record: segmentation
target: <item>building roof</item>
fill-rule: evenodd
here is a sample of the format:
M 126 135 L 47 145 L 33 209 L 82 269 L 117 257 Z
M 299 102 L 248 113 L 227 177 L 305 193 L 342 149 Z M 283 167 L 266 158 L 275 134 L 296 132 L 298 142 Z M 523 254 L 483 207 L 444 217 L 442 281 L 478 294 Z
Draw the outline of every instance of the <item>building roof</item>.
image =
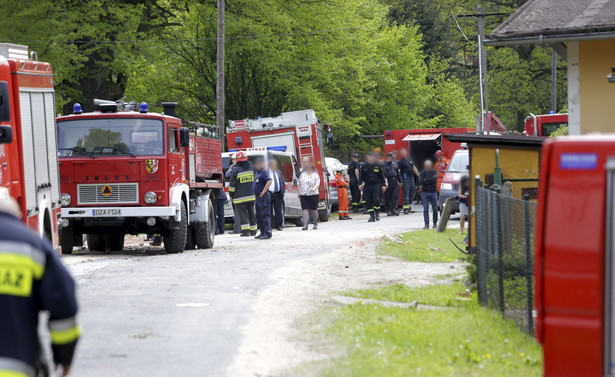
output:
M 605 0 L 529 0 L 491 33 L 485 44 L 496 45 L 545 42 L 560 42 L 574 40 L 608 38 L 615 38 L 615 1 Z
M 451 142 L 462 143 L 466 143 L 470 146 L 478 145 L 487 146 L 517 147 L 524 148 L 539 149 L 547 138 L 534 136 L 512 135 L 495 135 L 473 134 L 446 134 L 443 136 Z

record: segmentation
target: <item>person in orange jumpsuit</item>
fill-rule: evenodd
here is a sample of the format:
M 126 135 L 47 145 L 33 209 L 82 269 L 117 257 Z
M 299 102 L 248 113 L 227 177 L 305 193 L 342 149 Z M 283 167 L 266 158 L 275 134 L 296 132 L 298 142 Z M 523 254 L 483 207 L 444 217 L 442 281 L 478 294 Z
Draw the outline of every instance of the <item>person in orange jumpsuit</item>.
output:
M 438 175 L 437 186 L 436 188 L 439 195 L 440 189 L 440 188 L 444 175 L 447 170 L 450 163 L 450 160 L 443 155 L 445 154 L 441 151 L 443 150 L 438 150 L 435 154 L 436 161 L 435 165 L 435 169 L 438 171 Z
M 343 176 L 341 169 L 336 172 L 335 180 L 336 188 L 337 186 L 339 204 L 338 208 L 339 220 L 350 220 L 348 211 L 349 207 L 349 203 L 347 189 L 348 183 Z

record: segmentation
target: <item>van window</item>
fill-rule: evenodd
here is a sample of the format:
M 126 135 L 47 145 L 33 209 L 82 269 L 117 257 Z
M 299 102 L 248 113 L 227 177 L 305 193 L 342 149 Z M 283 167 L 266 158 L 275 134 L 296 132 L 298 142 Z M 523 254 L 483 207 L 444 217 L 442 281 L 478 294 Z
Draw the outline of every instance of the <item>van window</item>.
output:
M 295 156 L 292 156 L 292 163 L 295 169 L 295 174 L 297 179 L 300 177 L 301 171 L 296 158 Z
M 277 161 L 278 167 L 281 172 L 283 177 L 286 182 L 292 182 L 294 178 L 293 175 L 293 165 L 292 160 L 290 156 L 286 155 L 275 154 L 273 157 Z

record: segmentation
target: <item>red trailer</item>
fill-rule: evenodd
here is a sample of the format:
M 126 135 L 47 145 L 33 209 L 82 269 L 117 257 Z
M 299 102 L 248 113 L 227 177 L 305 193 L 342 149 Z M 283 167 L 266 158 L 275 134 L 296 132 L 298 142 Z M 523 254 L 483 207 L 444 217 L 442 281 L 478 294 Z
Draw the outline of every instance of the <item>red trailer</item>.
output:
M 547 140 L 543 143 L 540 175 L 536 241 L 535 276 L 537 327 L 536 335 L 543 345 L 544 359 L 544 377 L 598 377 L 615 375 L 615 299 L 613 301 L 615 264 L 614 252 L 615 214 L 615 135 L 564 137 Z
M 58 168 L 58 160 L 57 155 L 53 72 L 50 64 L 28 59 L 28 46 L 5 44 L 0 44 L 0 54 L 8 58 L 0 57 L 0 112 L 3 124 L 9 127 L 6 142 L 13 141 L 0 146 L 0 194 L 14 198 L 19 204 L 25 223 L 42 237 L 48 238 L 55 248 L 58 246 L 58 223 L 60 214 Z
M 476 129 L 468 128 L 440 128 L 436 129 L 423 129 L 401 130 L 388 130 L 384 132 L 385 146 L 385 154 L 394 151 L 399 151 L 404 148 L 411 152 L 411 156 L 414 160 L 420 169 L 426 159 L 434 159 L 434 155 L 437 150 L 442 150 L 446 158 L 450 159 L 456 150 L 460 149 L 460 143 L 451 142 L 442 136 L 445 134 L 459 134 L 474 133 Z
M 313 110 L 299 110 L 301 111 L 286 112 L 276 117 L 249 119 L 230 121 L 227 130 L 227 143 L 229 151 L 240 150 L 251 148 L 285 148 L 284 150 L 293 154 L 301 165 L 303 158 L 308 158 L 313 161 L 320 176 L 321 181 L 319 206 L 318 210 L 320 221 L 328 221 L 331 211 L 331 205 L 329 197 L 328 175 L 325 162 L 322 125 Z M 296 181 L 292 183 L 296 186 Z
M 214 189 L 222 187 L 221 141 L 216 127 L 197 124 L 183 124 L 175 115 L 176 103 L 163 103 L 164 114 L 149 112 L 146 103 L 139 104 L 96 100 L 101 110 L 83 114 L 79 104 L 74 105 L 74 114 L 57 118 L 62 211 L 63 222 L 60 238 L 64 252 L 71 252 L 74 245 L 78 245 L 84 233 L 87 237 L 88 246 L 92 251 L 122 250 L 125 234 L 160 234 L 164 239 L 165 250 L 169 253 L 181 252 L 186 248 L 209 248 L 213 246 L 215 230 L 215 216 L 213 208 Z

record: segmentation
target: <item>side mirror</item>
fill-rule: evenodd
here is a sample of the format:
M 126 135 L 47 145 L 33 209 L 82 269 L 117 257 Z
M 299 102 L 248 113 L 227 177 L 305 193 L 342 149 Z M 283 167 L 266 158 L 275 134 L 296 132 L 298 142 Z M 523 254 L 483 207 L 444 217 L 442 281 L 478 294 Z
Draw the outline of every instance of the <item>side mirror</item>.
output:
M 189 147 L 190 143 L 190 135 L 189 128 L 181 128 L 180 131 L 180 146 L 186 148 L 184 147 Z
M 12 142 L 12 126 L 0 125 L 0 144 L 7 144 Z
M 0 121 L 7 122 L 11 120 L 10 113 L 9 90 L 8 83 L 5 81 L 0 81 Z

